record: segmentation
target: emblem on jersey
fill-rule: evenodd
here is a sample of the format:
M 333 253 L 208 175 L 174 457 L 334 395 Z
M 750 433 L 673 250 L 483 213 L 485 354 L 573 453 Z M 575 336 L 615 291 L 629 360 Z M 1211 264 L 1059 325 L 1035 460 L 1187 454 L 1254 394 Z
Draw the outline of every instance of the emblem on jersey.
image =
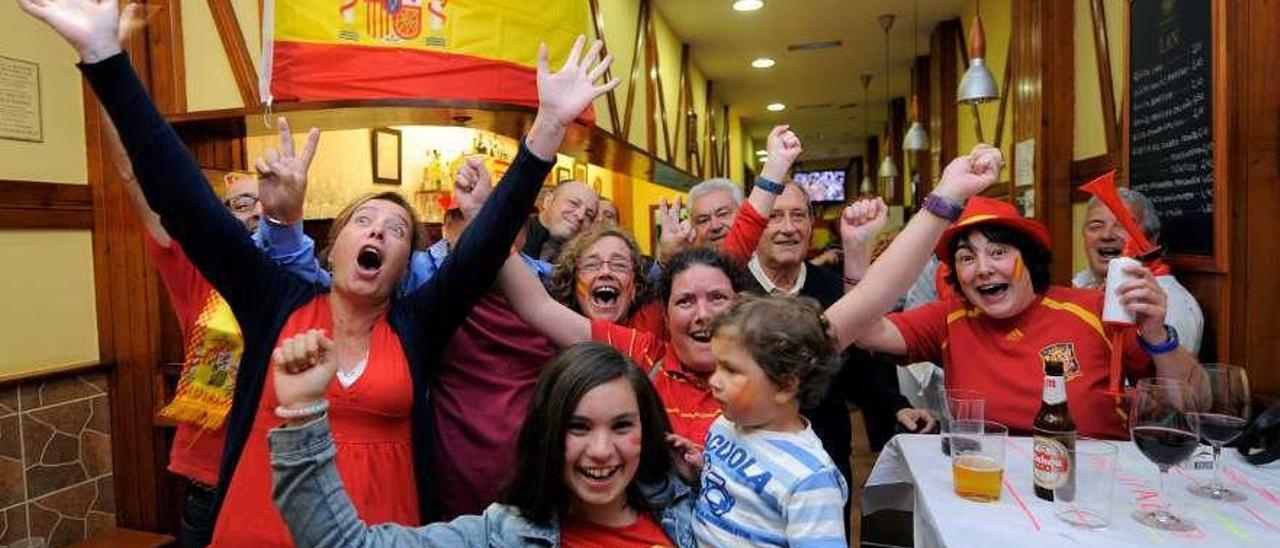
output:
M 1073 343 L 1055 343 L 1043 347 L 1040 351 L 1041 360 L 1050 360 L 1062 363 L 1064 368 L 1064 378 L 1069 381 L 1080 375 L 1080 364 L 1076 356 Z

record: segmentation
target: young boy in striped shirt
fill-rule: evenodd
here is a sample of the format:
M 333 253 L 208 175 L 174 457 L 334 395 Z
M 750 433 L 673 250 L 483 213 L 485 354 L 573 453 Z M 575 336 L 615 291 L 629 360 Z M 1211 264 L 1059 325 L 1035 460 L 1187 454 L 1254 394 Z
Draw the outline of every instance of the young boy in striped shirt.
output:
M 835 345 L 817 303 L 804 297 L 745 297 L 711 322 L 712 348 L 718 364 L 708 382 L 724 413 L 712 425 L 705 442 L 700 494 L 695 506 L 694 532 L 701 546 L 847 546 L 842 512 L 849 489 L 808 422 L 800 414 L 801 405 L 812 405 L 820 399 L 838 366 Z M 674 445 L 687 449 L 687 441 L 672 441 Z

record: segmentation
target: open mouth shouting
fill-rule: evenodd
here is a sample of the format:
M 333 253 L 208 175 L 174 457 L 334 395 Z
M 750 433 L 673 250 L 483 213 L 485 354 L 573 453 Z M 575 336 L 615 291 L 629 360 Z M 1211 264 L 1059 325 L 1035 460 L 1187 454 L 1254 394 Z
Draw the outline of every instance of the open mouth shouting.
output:
M 1009 283 L 989 283 L 976 286 L 975 291 L 987 301 L 992 302 L 1001 300 L 1007 294 L 1009 287 Z
M 688 333 L 689 338 L 698 343 L 709 344 L 712 338 L 712 333 L 706 329 L 698 329 Z
M 1123 250 L 1121 247 L 1113 246 L 1099 246 L 1095 248 L 1096 254 L 1105 261 L 1109 261 L 1121 255 Z
M 374 278 L 379 274 L 384 261 L 383 252 L 381 249 L 372 245 L 366 245 L 360 248 L 356 258 L 357 267 L 356 272 L 359 277 L 371 279 Z

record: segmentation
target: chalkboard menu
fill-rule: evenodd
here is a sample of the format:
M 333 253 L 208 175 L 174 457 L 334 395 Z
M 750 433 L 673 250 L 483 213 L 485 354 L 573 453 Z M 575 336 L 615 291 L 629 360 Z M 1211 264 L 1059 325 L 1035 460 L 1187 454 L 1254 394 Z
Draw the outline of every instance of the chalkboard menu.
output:
M 1130 5 L 1130 74 L 1129 178 L 1131 187 L 1144 193 L 1154 204 L 1163 223 L 1161 241 L 1169 253 L 1189 255 L 1214 255 L 1214 177 L 1211 86 L 1212 80 L 1211 2 L 1204 0 L 1134 0 Z

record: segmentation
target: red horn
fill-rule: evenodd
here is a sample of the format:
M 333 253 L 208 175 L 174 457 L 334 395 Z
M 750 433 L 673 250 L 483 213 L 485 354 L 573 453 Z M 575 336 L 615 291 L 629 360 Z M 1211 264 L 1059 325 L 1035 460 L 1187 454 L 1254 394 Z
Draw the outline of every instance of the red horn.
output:
M 1160 251 L 1160 247 L 1151 242 L 1137 223 L 1116 190 L 1115 181 L 1115 170 L 1107 172 L 1095 179 L 1080 187 L 1079 189 L 1098 198 L 1116 217 L 1128 233 L 1129 237 L 1124 254 L 1143 260 L 1156 255 Z

